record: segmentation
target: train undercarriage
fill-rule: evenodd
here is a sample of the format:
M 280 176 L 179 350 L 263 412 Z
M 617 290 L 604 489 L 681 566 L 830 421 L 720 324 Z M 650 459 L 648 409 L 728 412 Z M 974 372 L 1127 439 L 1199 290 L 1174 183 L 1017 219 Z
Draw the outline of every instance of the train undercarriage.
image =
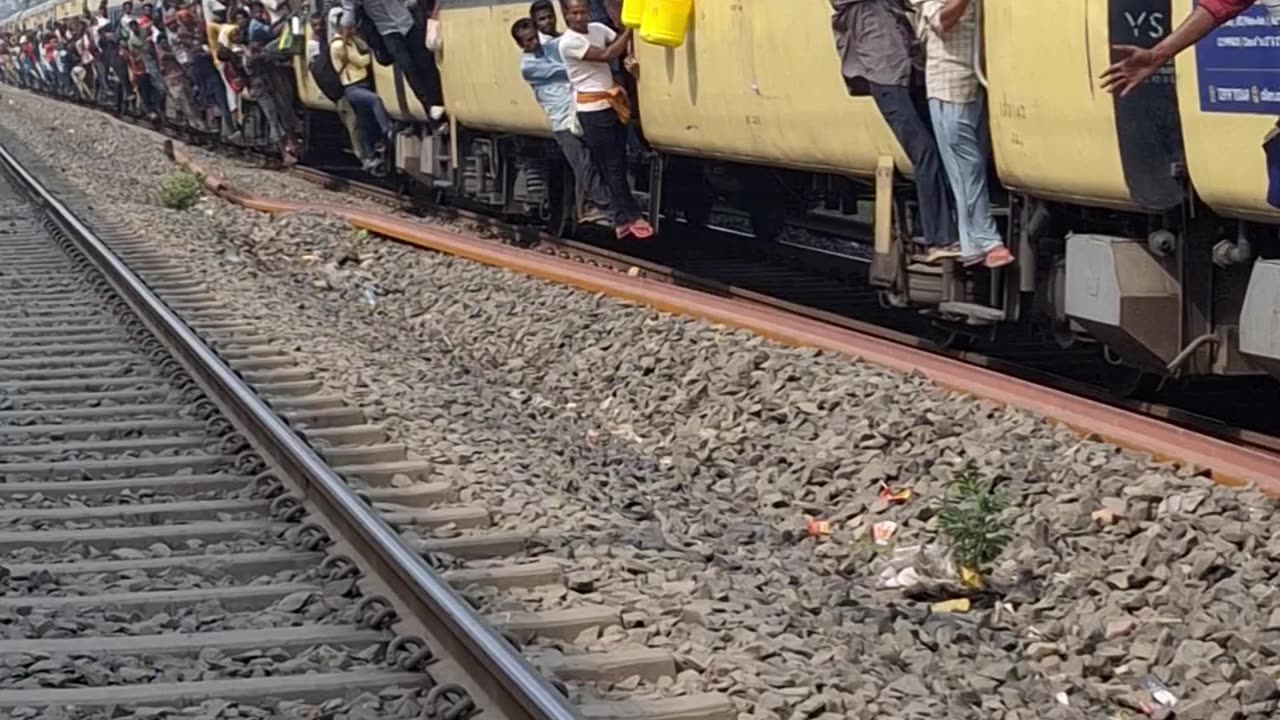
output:
M 818 228 L 847 242 L 853 257 L 869 258 L 868 282 L 879 290 L 884 304 L 929 314 L 950 341 L 978 336 L 993 340 L 1010 325 L 1031 328 L 1062 348 L 1096 345 L 1098 359 L 1128 384 L 1199 375 L 1233 376 L 1269 373 L 1280 377 L 1280 262 L 1255 259 L 1280 256 L 1280 239 L 1272 225 L 1221 219 L 1194 199 L 1165 214 L 1144 214 L 1087 207 L 1000 190 L 996 217 L 1018 262 L 1000 271 L 967 271 L 954 261 L 929 264 L 916 260 L 906 239 L 913 236 L 914 190 L 887 160 L 877 178 L 852 178 L 661 154 L 646 150 L 633 152 L 633 188 L 645 199 L 654 227 L 674 224 L 705 226 L 721 211 L 744 217 L 756 242 L 773 242 L 795 225 Z M 418 188 L 491 212 L 535 220 L 555 234 L 577 233 L 572 176 L 553 142 L 542 139 L 455 128 L 452 136 L 420 138 L 401 135 L 395 169 L 413 179 Z

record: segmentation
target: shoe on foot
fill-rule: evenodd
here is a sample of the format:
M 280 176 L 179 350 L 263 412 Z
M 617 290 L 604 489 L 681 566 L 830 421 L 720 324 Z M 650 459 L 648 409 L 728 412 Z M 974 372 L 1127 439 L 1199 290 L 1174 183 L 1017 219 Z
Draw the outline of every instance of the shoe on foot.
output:
M 933 246 L 925 248 L 923 259 L 925 263 L 936 263 L 946 259 L 956 258 L 961 257 L 962 253 L 959 243 L 953 243 L 945 246 Z
M 616 237 L 620 240 L 631 236 L 633 232 L 632 225 L 628 224 L 629 225 L 616 226 L 615 231 Z
M 987 253 L 984 264 L 988 269 L 997 269 L 1013 263 L 1015 259 L 1014 255 L 1004 246 L 1000 246 Z
M 984 264 L 986 258 L 986 254 L 980 253 L 976 255 L 968 256 L 963 255 L 959 258 L 959 262 L 965 267 L 969 268 Z
M 595 224 L 608 223 L 610 220 L 610 215 L 601 209 L 594 207 L 590 207 L 581 213 L 578 219 L 579 223 L 584 224 Z
M 631 223 L 630 228 L 631 233 L 638 239 L 647 239 L 653 237 L 655 230 L 647 220 L 640 218 Z

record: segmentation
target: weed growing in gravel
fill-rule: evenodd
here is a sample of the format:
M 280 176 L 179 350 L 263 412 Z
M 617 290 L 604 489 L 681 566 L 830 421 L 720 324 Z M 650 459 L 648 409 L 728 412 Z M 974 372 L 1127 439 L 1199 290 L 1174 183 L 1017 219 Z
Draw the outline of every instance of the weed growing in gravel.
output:
M 162 205 L 167 208 L 177 210 L 185 210 L 190 208 L 199 200 L 203 187 L 203 182 L 200 176 L 187 172 L 179 172 L 169 176 L 161 185 L 159 193 L 159 198 Z
M 969 465 L 957 473 L 947 489 L 938 509 L 939 522 L 943 533 L 949 542 L 952 559 L 964 578 L 968 572 L 980 580 L 981 573 L 998 558 L 1010 541 L 1008 522 L 1004 515 L 1009 503 L 1004 495 L 995 491 L 993 481 L 984 480 L 973 466 Z

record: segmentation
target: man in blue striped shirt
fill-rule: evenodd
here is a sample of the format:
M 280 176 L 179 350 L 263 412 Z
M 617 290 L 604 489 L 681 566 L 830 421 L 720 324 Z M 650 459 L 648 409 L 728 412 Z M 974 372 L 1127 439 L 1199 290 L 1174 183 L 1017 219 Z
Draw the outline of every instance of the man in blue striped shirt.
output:
M 512 36 L 522 49 L 521 64 L 522 76 L 533 90 L 536 99 L 547 115 L 556 141 L 573 171 L 575 177 L 576 206 L 580 223 L 606 223 L 611 216 L 608 210 L 610 203 L 608 192 L 595 168 L 577 122 L 576 101 L 559 48 L 554 26 L 547 28 L 551 32 L 540 33 L 532 18 L 521 18 L 511 28 Z

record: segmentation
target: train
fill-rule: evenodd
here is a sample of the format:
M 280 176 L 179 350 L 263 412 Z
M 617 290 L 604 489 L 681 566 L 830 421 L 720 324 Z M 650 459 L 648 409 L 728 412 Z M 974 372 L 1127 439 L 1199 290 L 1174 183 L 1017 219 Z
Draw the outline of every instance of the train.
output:
M 868 281 L 888 304 L 932 314 L 937 322 L 971 332 L 1034 328 L 1063 346 L 1096 345 L 1098 361 L 1155 377 L 1280 375 L 1280 210 L 1267 203 L 1269 167 L 1261 142 L 1280 114 L 1280 88 L 1269 87 L 1280 64 L 1280 30 L 1259 7 L 1230 23 L 1123 99 L 1103 91 L 1099 78 L 1118 44 L 1154 46 L 1193 10 L 1192 0 L 981 0 L 980 27 L 994 159 L 996 214 L 1017 262 L 1001 270 L 968 272 L 952 262 L 919 263 L 907 247 L 916 219 L 911 165 L 870 98 L 849 95 L 832 38 L 830 0 L 695 0 L 686 38 L 677 48 L 635 42 L 636 92 L 643 152 L 633 154 L 633 177 L 655 227 L 706 224 L 716 208 L 736 209 L 749 218 L 756 239 L 770 241 L 793 220 L 813 216 L 836 220 L 869 249 Z M 448 115 L 447 129 L 433 133 L 426 113 L 397 71 L 379 64 L 374 73 L 375 86 L 397 126 L 392 170 L 417 192 L 503 214 L 533 217 L 556 233 L 575 233 L 572 174 L 548 166 L 555 154 L 547 121 L 519 71 L 519 50 L 508 29 L 530 10 L 527 0 L 439 0 L 443 46 L 437 53 Z M 310 127 L 334 126 L 333 109 L 298 58 L 293 78 Z M 81 12 L 81 0 L 51 0 L 3 22 L 10 28 L 30 27 Z

